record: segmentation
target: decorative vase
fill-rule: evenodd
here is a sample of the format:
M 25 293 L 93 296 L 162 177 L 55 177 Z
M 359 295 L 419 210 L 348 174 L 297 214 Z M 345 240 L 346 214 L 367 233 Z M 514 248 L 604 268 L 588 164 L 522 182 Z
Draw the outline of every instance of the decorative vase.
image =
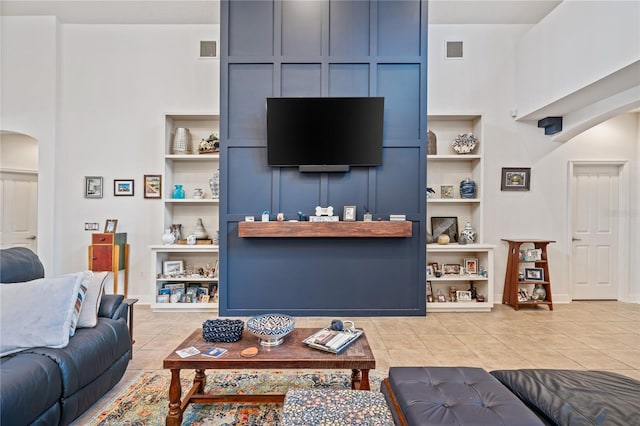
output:
M 469 178 L 467 178 L 460 182 L 460 192 L 461 198 L 470 199 L 475 198 L 476 194 L 476 182 Z
M 427 135 L 427 155 L 437 155 L 437 138 L 435 134 L 430 130 L 428 130 Z
M 477 234 L 475 230 L 472 226 L 470 222 L 467 222 L 464 229 L 461 231 L 460 235 L 460 239 L 465 239 L 467 243 L 472 243 L 476 242 Z
M 546 290 L 542 284 L 535 284 L 534 288 L 532 292 L 532 298 L 535 300 L 540 301 L 544 301 L 546 298 L 546 294 L 547 296 Z
M 180 224 L 172 224 L 171 227 L 171 233 L 174 235 L 175 239 L 176 242 L 182 239 L 182 225 Z
M 173 154 L 186 154 L 190 152 L 190 138 L 191 140 L 190 132 L 188 128 L 176 128 L 174 136 L 172 150 Z
M 212 193 L 212 198 L 215 199 L 219 199 L 220 195 L 220 173 L 219 169 L 215 169 L 217 170 L 214 172 L 213 176 L 209 181 L 210 188 Z
M 450 238 L 448 234 L 443 234 L 445 233 L 441 234 L 440 234 L 437 239 L 438 244 L 442 245 L 446 245 L 449 244 L 450 240 Z
M 170 228 L 166 228 L 164 233 L 163 233 L 161 237 L 163 244 L 167 245 L 174 244 L 176 240 L 175 235 L 172 233 Z
M 198 218 L 196 226 L 193 232 L 193 236 L 194 234 L 196 238 L 201 240 L 206 239 L 208 238 L 208 234 L 204 227 L 203 223 L 201 218 Z
M 184 199 L 185 197 L 185 192 L 182 184 L 176 184 L 172 193 L 172 198 L 177 199 Z

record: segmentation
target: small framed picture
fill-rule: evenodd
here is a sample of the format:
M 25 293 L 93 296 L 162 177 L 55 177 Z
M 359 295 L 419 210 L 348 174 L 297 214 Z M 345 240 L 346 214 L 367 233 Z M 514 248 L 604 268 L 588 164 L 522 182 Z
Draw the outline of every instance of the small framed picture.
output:
M 525 280 L 528 281 L 544 281 L 544 272 L 543 268 L 525 268 Z
M 432 287 L 431 281 L 427 281 L 426 284 L 426 295 L 429 296 L 433 296 Z
M 434 215 L 431 219 L 431 224 L 432 234 L 436 239 L 441 234 L 447 234 L 450 238 L 450 242 L 458 242 L 458 222 L 457 217 L 436 217 Z
M 432 265 L 428 265 L 426 268 L 426 274 L 427 278 L 431 278 L 435 276 L 435 272 L 433 267 Z
M 442 293 L 441 292 L 437 294 L 437 301 L 441 303 L 446 302 L 446 296 Z
M 529 191 L 530 189 L 531 168 L 502 168 L 501 191 Z
M 85 176 L 85 198 L 103 198 L 103 178 L 100 176 Z
M 440 186 L 441 198 L 444 199 L 450 199 L 454 198 L 454 185 L 442 185 Z
M 184 272 L 184 262 L 181 260 L 171 260 L 163 262 L 163 275 L 168 276 L 173 276 L 181 274 Z
M 344 206 L 343 216 L 343 220 L 346 221 L 355 221 L 356 219 L 356 206 Z
M 144 198 L 159 199 L 162 197 L 162 175 L 144 175 Z
M 134 196 L 134 179 L 114 179 L 114 196 Z
M 115 233 L 116 231 L 117 224 L 118 220 L 116 219 L 107 219 L 105 223 L 104 233 Z
M 459 274 L 461 265 L 457 264 L 443 264 L 443 274 L 448 275 L 455 274 Z
M 472 298 L 471 291 L 457 291 L 456 294 L 457 300 L 460 302 L 468 302 L 472 301 Z
M 476 258 L 465 258 L 464 261 L 464 267 L 466 272 L 471 275 L 476 275 L 478 272 L 478 259 Z
M 527 249 L 524 254 L 523 260 L 526 261 L 537 261 L 541 260 L 542 254 L 542 249 Z

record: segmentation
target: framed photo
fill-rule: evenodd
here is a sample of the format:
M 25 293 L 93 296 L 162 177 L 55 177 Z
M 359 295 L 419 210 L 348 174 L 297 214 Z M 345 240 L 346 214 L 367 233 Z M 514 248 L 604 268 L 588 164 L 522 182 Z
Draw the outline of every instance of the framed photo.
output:
M 345 221 L 355 221 L 356 219 L 356 206 L 344 206 L 343 219 Z
M 435 276 L 435 272 L 433 267 L 432 265 L 428 265 L 426 268 L 426 274 L 427 278 L 431 278 Z
M 444 302 L 446 302 L 446 296 L 442 293 L 438 293 L 437 296 L 437 301 L 441 303 Z
M 530 189 L 531 168 L 502 168 L 501 189 L 503 191 L 529 191 Z
M 450 242 L 458 242 L 458 222 L 457 217 L 431 217 L 431 224 L 432 234 L 436 240 L 440 234 L 447 234 L 450 238 Z
M 114 196 L 134 196 L 134 179 L 114 179 Z
M 432 296 L 433 294 L 432 290 L 432 286 L 431 281 L 427 281 L 426 284 L 426 295 L 428 296 Z
M 544 281 L 544 272 L 543 268 L 525 268 L 525 280 L 528 281 Z
M 144 175 L 144 198 L 151 198 L 160 199 L 162 196 L 162 175 Z
M 460 266 L 462 265 L 456 264 L 443 264 L 443 274 L 447 275 L 454 274 L 459 274 L 460 272 Z
M 444 199 L 450 199 L 454 198 L 454 185 L 442 185 L 440 186 L 441 198 Z
M 184 273 L 184 262 L 181 260 L 172 260 L 168 261 L 163 261 L 163 275 L 167 276 L 178 275 Z
M 526 250 L 525 251 L 524 256 L 522 260 L 527 261 L 537 261 L 541 260 L 542 253 L 542 249 L 528 249 Z
M 105 223 L 104 233 L 115 233 L 117 225 L 118 220 L 116 219 L 107 219 Z
M 519 289 L 518 292 L 518 301 L 521 302 L 525 302 L 529 300 L 529 297 L 525 289 Z
M 457 301 L 461 302 L 468 302 L 472 301 L 472 298 L 471 291 L 457 291 L 456 293 Z
M 103 198 L 103 177 L 99 176 L 85 176 L 85 198 Z
M 464 266 L 465 270 L 468 274 L 475 275 L 478 273 L 478 259 L 476 258 L 465 258 L 464 261 Z

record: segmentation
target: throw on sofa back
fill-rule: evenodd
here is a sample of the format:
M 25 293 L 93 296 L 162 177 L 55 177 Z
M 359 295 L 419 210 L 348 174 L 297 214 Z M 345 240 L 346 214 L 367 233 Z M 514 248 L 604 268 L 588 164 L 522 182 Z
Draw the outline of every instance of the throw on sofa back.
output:
M 12 247 L 12 248 L 0 250 L 0 283 L 8 283 L 25 282 L 44 277 L 44 268 L 37 255 L 30 249 L 23 247 Z

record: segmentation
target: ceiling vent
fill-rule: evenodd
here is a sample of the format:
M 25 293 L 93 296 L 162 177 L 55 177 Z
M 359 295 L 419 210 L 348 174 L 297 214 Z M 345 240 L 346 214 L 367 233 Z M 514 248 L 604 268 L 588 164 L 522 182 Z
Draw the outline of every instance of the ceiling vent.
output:
M 446 41 L 446 59 L 459 59 L 463 58 L 463 41 Z
M 200 57 L 203 58 L 210 58 L 217 57 L 217 42 L 215 41 L 201 41 L 200 44 Z

